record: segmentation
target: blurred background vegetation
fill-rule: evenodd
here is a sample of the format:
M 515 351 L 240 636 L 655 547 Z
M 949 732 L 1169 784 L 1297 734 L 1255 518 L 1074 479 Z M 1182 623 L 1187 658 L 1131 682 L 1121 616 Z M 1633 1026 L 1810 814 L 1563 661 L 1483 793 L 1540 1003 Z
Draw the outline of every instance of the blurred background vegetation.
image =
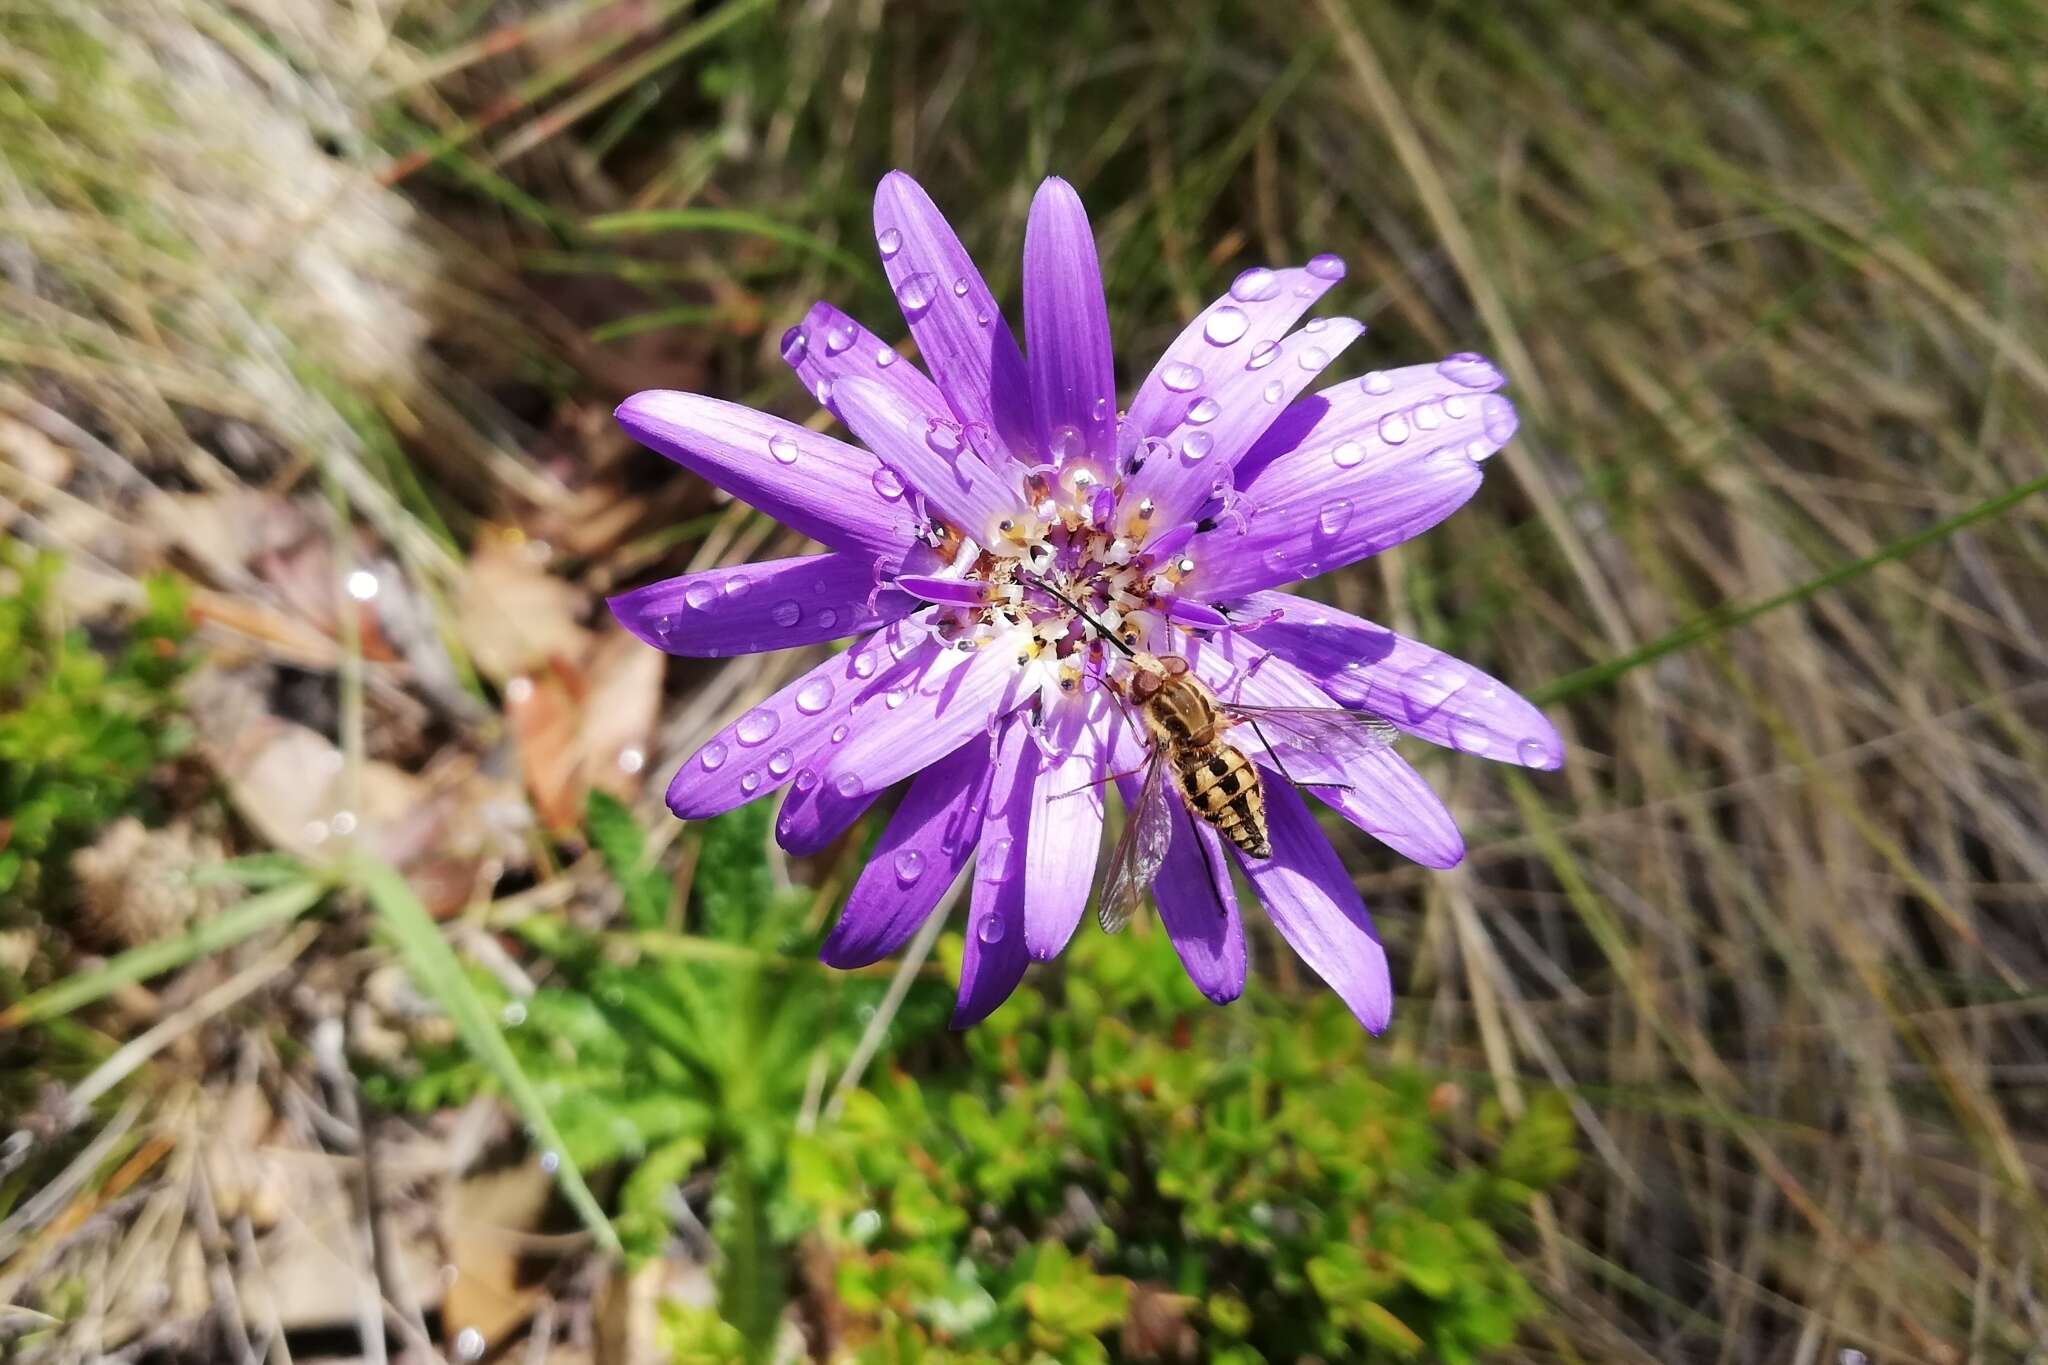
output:
M 2048 10 L 1999 0 L 1454 4 L 1305 0 L 0 0 L 0 1353 L 9 1360 L 445 1360 L 2000 1361 L 2041 1358 L 2048 1118 L 2045 428 L 2048 424 Z M 1192 994 L 1159 933 L 1081 937 L 984 1027 L 944 1031 L 958 936 L 936 925 L 899 964 L 835 975 L 811 956 L 874 831 L 796 866 L 771 847 L 762 809 L 679 827 L 658 795 L 679 756 L 808 661 L 664 662 L 608 625 L 600 593 L 801 544 L 617 435 L 609 409 L 639 387 L 696 388 L 814 421 L 773 342 L 818 296 L 900 336 L 870 251 L 870 188 L 897 165 L 923 179 L 1012 304 L 1028 194 L 1046 173 L 1073 180 L 1095 215 L 1126 392 L 1185 318 L 1245 265 L 1338 251 L 1353 271 L 1332 305 L 1370 322 L 1360 369 L 1484 349 L 1510 374 L 1524 425 L 1477 500 L 1440 530 L 1316 589 L 1462 655 L 1546 701 L 1572 748 L 1554 777 L 1418 752 L 1469 832 L 1464 866 L 1429 874 L 1335 828 L 1388 943 L 1401 995 L 1393 1030 L 1371 1041 L 1263 934 L 1247 999 L 1218 1011 Z

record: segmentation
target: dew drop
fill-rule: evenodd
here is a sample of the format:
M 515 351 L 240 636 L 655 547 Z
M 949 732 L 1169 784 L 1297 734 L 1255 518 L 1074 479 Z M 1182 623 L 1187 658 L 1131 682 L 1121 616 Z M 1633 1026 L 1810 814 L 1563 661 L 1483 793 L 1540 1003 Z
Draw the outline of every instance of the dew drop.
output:
M 988 847 L 980 856 L 980 869 L 982 873 L 982 880 L 994 883 L 1008 880 L 1014 871 L 1010 861 L 1013 839 L 1008 836 L 1002 836 L 992 841 Z
M 874 353 L 873 360 L 876 367 L 884 369 L 889 367 L 896 363 L 899 358 L 898 354 L 893 348 L 886 346 L 880 346 Z
M 1177 392 L 1190 392 L 1202 384 L 1203 374 L 1197 367 L 1183 362 L 1172 362 L 1164 367 L 1161 372 L 1161 382 L 1170 390 Z
M 1346 267 L 1342 259 L 1334 254 L 1324 253 L 1313 257 L 1305 267 L 1310 274 L 1320 279 L 1334 281 L 1343 279 L 1346 273 Z
M 1489 394 L 1480 400 L 1480 417 L 1483 430 L 1487 438 L 1497 446 L 1504 444 L 1513 437 L 1518 427 L 1518 418 L 1513 404 L 1507 399 L 1497 394 Z
M 984 311 L 977 314 L 976 320 L 979 325 L 985 328 L 990 326 L 992 319 L 989 313 Z
M 1223 305 L 1212 312 L 1205 324 L 1203 334 L 1206 340 L 1215 345 L 1222 346 L 1231 344 L 1242 338 L 1249 329 L 1249 320 L 1243 310 L 1232 305 Z
M 1319 513 L 1318 522 L 1319 529 L 1326 536 L 1337 536 L 1352 520 L 1353 507 L 1350 500 L 1340 498 L 1326 504 Z
M 1202 424 L 1213 420 L 1221 411 L 1220 404 L 1212 397 L 1204 396 L 1191 403 L 1186 413 L 1185 420 L 1190 423 Z
M 714 740 L 704 747 L 699 756 L 699 764 L 705 772 L 717 771 L 726 762 L 728 751 L 725 744 Z
M 821 712 L 829 705 L 834 694 L 834 688 L 829 680 L 821 677 L 811 679 L 798 689 L 795 699 L 795 705 L 802 714 L 815 715 Z
M 862 780 L 857 774 L 846 772 L 839 775 L 834 782 L 835 791 L 844 799 L 855 799 L 862 795 L 865 789 Z
M 817 614 L 816 620 L 819 628 L 823 630 L 830 630 L 838 624 L 838 612 L 831 608 L 823 608 Z
M 1362 377 L 1359 384 L 1368 394 L 1381 395 L 1391 392 L 1393 385 L 1391 377 L 1384 371 L 1375 370 Z
M 1410 414 L 1415 427 L 1419 430 L 1430 431 L 1438 429 L 1442 425 L 1443 411 L 1434 403 L 1424 403 L 1413 409 Z
M 847 738 L 850 731 L 850 725 L 843 722 L 834 728 L 829 737 L 830 741 L 835 744 L 841 743 Z
M 915 882 L 922 876 L 924 869 L 924 858 L 922 853 L 915 849 L 906 848 L 898 851 L 893 861 L 895 874 L 899 881 L 907 885 Z
M 778 434 L 769 440 L 769 450 L 775 460 L 785 465 L 795 464 L 800 455 L 800 447 L 793 438 L 785 434 Z
M 958 452 L 962 444 L 961 430 L 958 425 L 944 419 L 934 417 L 927 420 L 926 443 L 934 451 L 944 455 L 951 455 Z
M 893 227 L 882 230 L 878 235 L 877 240 L 881 256 L 885 259 L 893 258 L 902 248 L 902 233 Z
M 1268 382 L 1261 393 L 1265 401 L 1269 404 L 1278 404 L 1284 398 L 1286 391 L 1285 385 L 1277 379 Z
M 780 350 L 785 361 L 793 366 L 799 363 L 808 349 L 808 337 L 806 329 L 801 323 L 786 330 L 780 341 Z
M 836 356 L 851 348 L 857 338 L 855 332 L 849 327 L 843 324 L 835 324 L 827 329 L 825 336 L 825 351 L 828 356 Z
M 1110 406 L 1109 399 L 1105 397 L 1098 397 L 1091 406 L 1090 411 L 1091 420 L 1099 423 L 1108 417 Z
M 1082 432 L 1072 425 L 1063 424 L 1054 428 L 1050 435 L 1049 452 L 1055 461 L 1063 461 L 1079 455 L 1086 445 Z
M 1476 438 L 1467 445 L 1465 452 L 1466 456 L 1474 463 L 1482 463 L 1488 459 L 1495 453 L 1497 448 L 1485 440 Z
M 1329 319 L 1322 317 L 1317 317 L 1308 321 L 1303 328 L 1304 332 L 1312 334 L 1321 332 L 1327 327 Z
M 1240 273 L 1229 288 L 1230 296 L 1243 302 L 1256 302 L 1271 299 L 1279 293 L 1280 283 L 1278 276 L 1271 270 L 1264 267 L 1252 267 Z
M 806 794 L 815 788 L 818 782 L 818 775 L 814 769 L 806 767 L 798 772 L 793 780 L 793 787 L 798 794 Z
M 1270 340 L 1260 343 L 1252 349 L 1246 363 L 1246 370 L 1256 370 L 1264 368 L 1277 359 L 1281 348 L 1278 343 Z
M 768 772 L 778 779 L 787 775 L 795 763 L 792 752 L 786 748 L 778 748 L 771 755 L 767 763 Z
M 454 1352 L 458 1360 L 465 1362 L 477 1361 L 484 1355 L 488 1344 L 483 1334 L 476 1327 L 464 1327 L 457 1335 L 454 1345 Z M 547 1164 L 543 1156 L 543 1166 Z
M 983 917 L 977 928 L 977 936 L 983 944 L 992 946 L 1000 942 L 1005 936 L 1006 924 L 999 914 L 991 913 Z
M 761 782 L 761 777 L 759 771 L 751 769 L 742 774 L 739 780 L 739 787 L 744 794 L 750 795 L 759 789 Z
M 834 383 L 830 377 L 819 378 L 813 390 L 816 401 L 822 405 L 830 402 L 834 389 Z
M 897 709 L 903 704 L 907 697 L 907 689 L 899 687 L 891 690 L 884 695 L 884 704 L 886 709 L 893 710 Z
M 1391 413 L 1381 418 L 1378 424 L 1378 431 L 1381 438 L 1389 444 L 1397 445 L 1407 440 L 1410 434 L 1410 429 L 1405 418 L 1400 413 Z
M 1332 451 L 1332 460 L 1339 468 L 1352 468 L 1362 462 L 1365 456 L 1364 446 L 1359 441 L 1347 440 L 1337 445 Z
M 726 597 L 730 598 L 737 597 L 745 591 L 747 586 L 745 579 L 738 574 L 725 580 L 721 586 Z
M 1522 764 L 1533 767 L 1546 768 L 1551 766 L 1551 753 L 1547 745 L 1535 739 L 1522 739 L 1517 746 L 1517 754 Z
M 758 708 L 743 715 L 735 726 L 735 736 L 742 745 L 750 747 L 761 744 L 774 735 L 779 728 L 779 716 L 773 711 L 763 708 Z
M 1316 346 L 1307 346 L 1298 355 L 1298 363 L 1301 369 L 1312 372 L 1320 370 L 1329 364 L 1330 358 L 1328 354 L 1323 348 Z
M 527 1007 L 523 1002 L 515 1000 L 504 1005 L 500 1013 L 501 1023 L 507 1027 L 518 1027 L 526 1022 L 528 1015 Z
M 955 280 L 952 287 L 952 291 L 956 297 L 965 297 L 969 289 L 969 283 L 963 276 Z
M 793 599 L 787 599 L 773 606 L 770 615 L 772 620 L 778 627 L 788 628 L 796 626 L 802 617 L 802 608 L 800 603 Z
M 1436 367 L 1440 374 L 1464 387 L 1474 389 L 1490 389 L 1500 387 L 1506 381 L 1498 370 L 1486 357 L 1470 352 L 1460 352 L 1440 361 Z
M 1454 420 L 1463 419 L 1469 411 L 1469 405 L 1466 399 L 1458 394 L 1445 397 L 1441 401 L 1441 406 L 1448 417 Z
M 857 678 L 865 679 L 871 677 L 875 672 L 879 662 L 879 647 L 864 650 L 855 656 L 852 666 L 852 671 Z
M 1205 458 L 1213 448 L 1213 439 L 1207 432 L 1195 431 L 1184 436 L 1181 442 L 1181 450 L 1185 459 L 1190 462 L 1197 462 Z
M 705 609 L 718 599 L 719 593 L 715 585 L 700 580 L 689 584 L 684 590 L 684 598 L 687 605 L 698 610 Z
M 896 287 L 896 296 L 900 305 L 908 312 L 919 313 L 929 308 L 935 299 L 938 285 L 935 276 L 929 272 L 915 272 L 905 277 Z

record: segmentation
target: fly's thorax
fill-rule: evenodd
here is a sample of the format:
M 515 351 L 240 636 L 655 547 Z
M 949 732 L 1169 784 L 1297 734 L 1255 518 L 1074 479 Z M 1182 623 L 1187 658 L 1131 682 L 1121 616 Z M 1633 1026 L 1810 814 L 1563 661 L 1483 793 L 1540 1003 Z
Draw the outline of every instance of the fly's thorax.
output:
M 1224 726 L 1223 716 L 1212 693 L 1191 675 L 1183 673 L 1164 678 L 1146 705 L 1146 715 L 1156 732 L 1177 748 L 1183 747 L 1206 751 L 1218 743 Z

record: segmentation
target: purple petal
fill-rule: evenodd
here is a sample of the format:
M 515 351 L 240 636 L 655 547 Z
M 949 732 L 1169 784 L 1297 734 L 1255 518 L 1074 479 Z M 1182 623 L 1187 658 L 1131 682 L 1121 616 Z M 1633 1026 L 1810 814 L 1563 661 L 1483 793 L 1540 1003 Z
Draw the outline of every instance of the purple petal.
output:
M 686 657 L 726 657 L 814 644 L 867 631 L 900 618 L 919 606 L 916 597 L 877 585 L 878 566 L 850 554 L 828 553 L 711 570 L 658 581 L 607 599 L 613 616 L 639 639 L 665 652 Z
M 1259 895 L 1272 922 L 1302 960 L 1337 992 L 1368 1032 L 1381 1033 L 1390 1019 L 1393 1001 L 1390 970 L 1368 912 L 1347 871 L 1298 795 L 1284 784 L 1271 784 L 1267 794 L 1267 815 L 1273 856 L 1262 860 L 1240 856 L 1240 862 Z
M 1299 781 L 1338 813 L 1400 854 L 1426 866 L 1442 868 L 1457 865 L 1464 853 L 1463 839 L 1447 809 L 1419 773 L 1391 748 L 1337 754 L 1286 747 L 1275 758 L 1250 724 L 1233 727 L 1228 736 L 1268 773 L 1267 789 Z M 1227 635 L 1208 641 L 1190 641 L 1187 655 L 1197 674 L 1215 690 L 1227 709 L 1235 701 L 1257 706 L 1336 708 L 1336 702 L 1302 671 L 1239 636 Z
M 899 950 L 931 913 L 976 846 L 992 769 L 987 744 L 970 742 L 921 772 L 911 783 L 849 895 L 844 910 L 820 951 L 821 960 L 835 968 L 857 968 L 882 960 Z
M 923 495 L 932 509 L 978 542 L 988 544 L 1000 535 L 999 522 L 1020 517 L 1025 506 L 1017 463 L 1006 460 L 998 472 L 965 444 L 960 429 L 947 419 L 931 418 L 904 404 L 893 391 L 866 379 L 852 378 L 836 387 L 835 398 L 849 425 L 859 432 L 878 458 L 913 489 Z
M 1044 180 L 1034 197 L 1027 226 L 1023 274 L 1026 349 L 1038 450 L 1060 463 L 1083 455 L 1109 464 L 1116 445 L 1116 392 L 1108 316 L 1094 240 L 1081 198 L 1066 181 L 1055 177 Z
M 898 574 L 893 581 L 898 588 L 923 601 L 945 605 L 977 606 L 987 603 L 989 596 L 989 585 L 985 581 L 923 574 Z
M 1163 924 L 1192 982 L 1208 999 L 1220 1004 L 1236 999 L 1243 990 L 1248 962 L 1242 922 L 1220 835 L 1211 826 L 1192 817 L 1176 794 L 1167 794 L 1173 804 L 1173 837 L 1152 889 Z M 1117 760 L 1120 771 L 1143 765 L 1147 751 L 1126 726 L 1119 735 Z M 1127 809 L 1136 801 L 1139 780 L 1133 775 L 1118 779 Z
M 1320 318 L 1258 353 L 1258 368 L 1212 362 L 1197 386 L 1180 396 L 1179 419 L 1143 448 L 1143 462 L 1129 480 L 1125 498 L 1150 497 L 1156 508 L 1150 525 L 1163 529 L 1184 525 L 1211 496 L 1218 483 L 1229 485 L 1236 465 L 1303 390 L 1365 330 L 1363 324 L 1347 317 Z
M 1310 600 L 1278 592 L 1253 593 L 1239 605 L 1244 614 L 1260 619 L 1278 614 L 1279 620 L 1247 632 L 1257 643 L 1293 663 L 1338 703 L 1372 712 L 1420 738 L 1464 752 L 1541 769 L 1560 768 L 1565 754 L 1557 731 L 1540 710 L 1490 676 L 1449 655 L 1372 622 Z
M 901 622 L 823 662 L 723 728 L 682 764 L 668 788 L 667 801 L 673 813 L 683 819 L 708 819 L 775 790 L 808 771 L 815 782 L 814 751 L 829 745 L 842 726 L 851 734 L 849 715 L 863 689 L 893 666 L 899 650 L 910 650 L 925 638 L 921 627 Z
M 950 1025 L 959 1030 L 980 1021 L 1006 1000 L 1022 977 L 1029 958 L 1026 948 L 1025 917 L 1029 885 L 1025 875 L 1027 840 L 1040 757 L 1025 724 L 1013 721 L 1004 729 L 987 795 L 987 819 L 981 828 L 956 1008 Z
M 1011 706 L 1020 677 L 1016 656 L 1023 631 L 1012 631 L 969 653 L 929 645 L 905 658 L 903 672 L 873 684 L 851 717 L 851 733 L 845 741 L 819 756 L 818 782 L 787 800 L 777 822 L 778 841 L 790 852 L 814 851 L 846 828 L 880 791 L 954 751 Z
M 1512 436 L 1517 421 L 1509 400 L 1484 388 L 1502 382 L 1497 371 L 1478 357 L 1453 357 L 1438 365 L 1411 367 L 1333 386 L 1292 408 L 1238 464 L 1239 506 L 1249 520 L 1242 529 L 1227 525 L 1195 539 L 1190 551 L 1199 565 L 1191 585 L 1212 600 L 1303 579 L 1356 561 L 1423 532 L 1461 506 L 1481 484 L 1480 464 Z
M 1273 348 L 1335 280 L 1300 267 L 1274 270 L 1259 267 L 1241 273 L 1230 290 L 1197 316 L 1168 347 L 1134 396 L 1119 434 L 1119 458 L 1128 457 L 1144 438 L 1161 437 L 1182 422 L 1194 389 L 1227 373 L 1269 373 L 1276 370 Z M 1190 384 L 1189 370 L 1201 377 Z
M 1019 453 L 1032 449 L 1029 386 L 1021 353 L 986 283 L 952 230 L 924 190 L 908 174 L 892 170 L 877 187 L 874 220 L 885 273 L 928 368 L 959 421 L 991 431 L 997 443 Z
M 786 331 L 781 341 L 781 355 L 819 402 L 843 421 L 847 420 L 832 397 L 838 384 L 849 378 L 861 378 L 888 387 L 904 406 L 929 416 L 957 420 L 937 386 L 919 368 L 835 306 L 822 301 L 813 305 L 802 322 Z M 865 434 L 854 429 L 864 443 L 869 443 Z
M 870 453 L 744 406 L 682 392 L 650 390 L 632 396 L 616 410 L 621 425 L 637 440 L 785 524 L 827 546 L 891 564 L 901 559 L 916 530 L 916 518 L 899 494 L 887 497 L 876 485 L 883 468 Z
M 1082 698 L 1064 702 L 1046 727 L 1055 751 L 1043 759 L 1031 808 L 1023 874 L 1027 889 L 1024 930 L 1026 946 L 1032 957 L 1049 961 L 1069 942 L 1089 899 L 1104 820 L 1103 778 L 1106 771 L 1106 735 L 1112 719 L 1105 693 L 1095 689 Z

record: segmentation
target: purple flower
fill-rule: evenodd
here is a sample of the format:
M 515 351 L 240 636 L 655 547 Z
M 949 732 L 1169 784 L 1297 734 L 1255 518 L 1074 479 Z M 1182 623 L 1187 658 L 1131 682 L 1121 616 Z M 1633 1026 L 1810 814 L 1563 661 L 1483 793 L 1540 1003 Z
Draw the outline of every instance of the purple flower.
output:
M 1419 535 L 1468 500 L 1517 421 L 1493 364 L 1469 353 L 1306 390 L 1364 328 L 1349 318 L 1299 319 L 1345 272 L 1328 254 L 1297 268 L 1247 270 L 1181 333 L 1119 413 L 1100 270 L 1084 207 L 1064 180 L 1046 180 L 1032 203 L 1024 254 L 1023 352 L 981 276 L 922 187 L 898 171 L 879 185 L 874 215 L 881 260 L 926 368 L 824 302 L 782 338 L 783 358 L 865 449 L 715 398 L 657 390 L 634 395 L 617 414 L 635 438 L 822 544 L 824 553 L 667 579 L 611 599 L 614 615 L 644 641 L 678 656 L 722 657 L 862 637 L 723 729 L 684 764 L 667 791 L 676 816 L 703 819 L 785 787 L 776 838 L 793 854 L 822 850 L 897 782 L 909 783 L 822 954 L 840 968 L 874 963 L 904 945 L 967 864 L 975 864 L 956 1027 L 982 1019 L 1013 991 L 1029 960 L 1060 952 L 1089 900 L 1110 782 L 1134 797 L 1154 746 L 1129 689 L 1148 659 L 1182 660 L 1234 721 L 1264 708 L 1353 708 L 1441 746 L 1543 769 L 1562 763 L 1558 734 L 1533 706 L 1478 670 L 1371 622 L 1278 589 Z M 1151 891 L 1193 982 L 1218 1003 L 1242 992 L 1247 953 L 1226 857 L 1235 855 L 1282 935 L 1373 1032 L 1387 1023 L 1393 998 L 1386 960 L 1361 897 L 1303 798 L 1311 795 L 1398 852 L 1433 868 L 1455 865 L 1464 847 L 1449 813 L 1415 770 L 1383 742 L 1289 747 L 1243 722 L 1223 732 L 1261 775 L 1269 851 L 1254 857 L 1194 816 L 1170 775 Z

